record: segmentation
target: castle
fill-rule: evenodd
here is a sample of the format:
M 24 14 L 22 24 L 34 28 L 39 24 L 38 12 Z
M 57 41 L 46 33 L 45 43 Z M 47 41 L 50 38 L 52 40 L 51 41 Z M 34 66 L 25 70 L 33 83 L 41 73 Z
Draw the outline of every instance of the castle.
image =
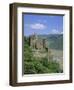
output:
M 47 40 L 40 37 L 36 34 L 34 34 L 30 36 L 29 39 L 29 44 L 32 49 L 33 55 L 34 57 L 38 59 L 41 58 L 47 58 L 49 62 L 49 60 L 51 55 L 50 54 L 50 50 L 48 46 L 48 41 Z
M 50 50 L 49 45 L 47 39 L 39 37 L 37 34 L 32 34 L 34 35 L 29 36 L 29 46 L 31 47 L 32 51 L 34 57 L 38 59 L 36 60 L 40 60 L 42 58 L 47 58 L 48 61 L 53 60 L 57 60 L 57 62 L 61 65 L 60 68 L 63 68 L 62 59 L 61 62 L 59 58 L 61 58 L 56 55 L 55 57 L 54 53 L 53 55 L 51 49 Z M 54 54 L 54 58 L 53 56 Z
M 30 36 L 29 39 L 30 46 L 34 49 L 40 49 L 38 50 L 48 49 L 48 43 L 46 39 L 39 38 L 36 34 L 34 34 Z

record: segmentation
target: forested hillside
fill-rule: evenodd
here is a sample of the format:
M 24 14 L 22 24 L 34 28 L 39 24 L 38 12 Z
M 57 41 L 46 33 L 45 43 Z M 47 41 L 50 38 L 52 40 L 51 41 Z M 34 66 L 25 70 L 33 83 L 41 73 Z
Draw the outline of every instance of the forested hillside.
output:
M 44 38 L 48 40 L 47 41 L 49 42 L 49 48 L 54 49 L 63 50 L 63 34 L 50 34 L 48 35 L 39 35 L 40 38 Z
M 34 57 L 32 50 L 32 49 L 29 45 L 29 38 L 28 37 L 24 37 L 24 74 L 36 74 L 49 73 L 62 73 L 63 72 L 61 68 L 60 70 L 60 66 L 58 62 L 55 61 L 57 60 L 53 61 L 51 57 L 51 59 L 49 62 L 47 58 L 40 59 L 42 58 L 39 59 Z M 49 37 L 46 38 L 54 41 L 54 38 L 53 40 L 51 36 L 51 38 Z M 45 37 L 41 36 L 39 37 L 43 38 Z M 50 53 L 51 53 L 51 52 L 50 51 Z

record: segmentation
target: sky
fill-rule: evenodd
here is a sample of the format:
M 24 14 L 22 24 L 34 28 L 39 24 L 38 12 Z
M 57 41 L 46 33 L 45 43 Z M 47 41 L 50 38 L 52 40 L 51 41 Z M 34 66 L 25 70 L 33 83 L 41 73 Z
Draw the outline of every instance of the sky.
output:
M 32 14 L 23 14 L 24 23 L 23 27 L 24 25 L 24 36 L 29 36 L 34 34 L 34 33 L 38 35 L 43 34 L 41 35 L 54 34 L 62 34 L 63 32 L 63 16 L 59 15 L 46 15 Z

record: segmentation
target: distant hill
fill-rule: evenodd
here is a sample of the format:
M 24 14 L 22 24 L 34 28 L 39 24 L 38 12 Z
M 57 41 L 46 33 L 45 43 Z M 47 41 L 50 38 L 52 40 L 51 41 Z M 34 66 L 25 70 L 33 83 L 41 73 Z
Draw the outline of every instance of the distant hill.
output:
M 39 35 L 38 34 L 39 38 L 43 38 L 48 40 L 49 44 L 49 48 L 53 49 L 62 50 L 63 50 L 63 34 L 51 34 L 47 35 Z

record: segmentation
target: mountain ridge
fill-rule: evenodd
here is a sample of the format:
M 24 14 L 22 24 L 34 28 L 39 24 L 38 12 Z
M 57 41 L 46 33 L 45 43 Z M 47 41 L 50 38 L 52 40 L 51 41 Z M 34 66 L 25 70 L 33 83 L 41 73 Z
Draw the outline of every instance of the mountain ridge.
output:
M 46 39 L 49 43 L 49 48 L 53 49 L 62 50 L 63 50 L 63 34 L 50 34 L 48 35 L 39 35 L 38 34 L 39 38 Z

